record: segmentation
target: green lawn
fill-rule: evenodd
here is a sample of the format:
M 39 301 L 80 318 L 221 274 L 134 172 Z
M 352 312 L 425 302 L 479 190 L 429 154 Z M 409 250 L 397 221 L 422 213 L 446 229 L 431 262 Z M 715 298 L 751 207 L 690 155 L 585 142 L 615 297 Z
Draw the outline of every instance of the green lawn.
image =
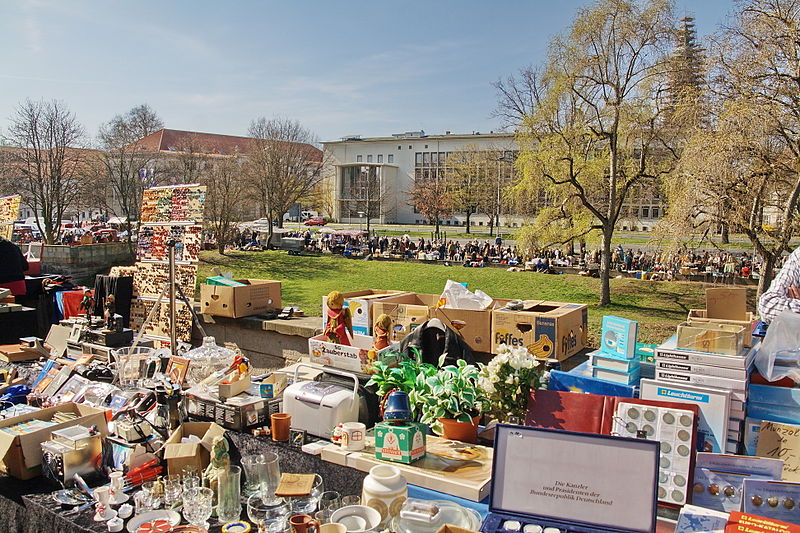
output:
M 685 282 L 651 282 L 632 279 L 612 279 L 612 306 L 598 307 L 600 280 L 571 275 L 550 275 L 527 272 L 510 273 L 498 268 L 465 268 L 413 263 L 352 260 L 336 256 L 292 256 L 280 251 L 267 252 L 233 252 L 223 257 L 216 252 L 202 252 L 198 283 L 212 275 L 212 268 L 218 266 L 224 271 L 233 271 L 234 278 L 273 279 L 282 281 L 283 304 L 300 306 L 307 315 L 321 315 L 321 297 L 332 290 L 350 291 L 364 289 L 390 289 L 439 294 L 448 279 L 467 283 L 472 290 L 479 289 L 496 298 L 538 299 L 589 304 L 590 345 L 596 346 L 603 314 L 612 314 L 638 320 L 640 324 L 640 341 L 658 343 L 674 333 L 676 327 L 686 316 L 690 308 L 704 307 L 704 284 Z

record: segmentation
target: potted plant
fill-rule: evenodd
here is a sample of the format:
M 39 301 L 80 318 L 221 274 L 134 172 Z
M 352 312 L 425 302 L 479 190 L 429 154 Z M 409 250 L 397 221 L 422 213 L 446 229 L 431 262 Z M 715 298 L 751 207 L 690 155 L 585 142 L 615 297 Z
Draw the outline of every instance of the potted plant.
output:
M 498 353 L 487 365 L 479 364 L 480 368 L 478 384 L 486 399 L 482 409 L 492 415 L 499 422 L 523 423 L 527 411 L 530 391 L 543 387 L 546 383 L 547 372 L 544 363 L 539 360 L 524 347 L 516 347 L 512 348 L 504 344 L 498 348 Z
M 427 424 L 437 433 L 449 439 L 473 443 L 477 441 L 477 428 L 480 415 L 480 407 L 486 400 L 485 394 L 478 386 L 479 368 L 460 359 L 456 365 L 444 366 L 430 376 L 418 375 L 417 385 L 411 395 L 412 403 L 422 404 L 422 413 L 421 422 Z
M 376 387 L 376 393 L 381 400 L 381 412 L 384 401 L 390 393 L 396 390 L 408 393 L 411 400 L 411 406 L 415 417 L 420 415 L 420 404 L 414 400 L 412 393 L 418 385 L 418 376 L 428 377 L 436 373 L 436 367 L 421 361 L 416 352 L 417 358 L 407 359 L 402 359 L 396 362 L 376 361 L 373 365 L 374 372 L 366 385 Z

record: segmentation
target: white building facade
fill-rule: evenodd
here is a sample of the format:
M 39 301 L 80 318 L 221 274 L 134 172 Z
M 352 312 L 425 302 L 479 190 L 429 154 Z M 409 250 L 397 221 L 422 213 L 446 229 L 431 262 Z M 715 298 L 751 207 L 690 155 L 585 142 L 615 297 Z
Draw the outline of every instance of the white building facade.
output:
M 416 178 L 427 179 L 436 172 L 442 172 L 446 160 L 452 152 L 469 149 L 500 151 L 515 155 L 517 151 L 514 135 L 506 133 L 487 133 L 428 135 L 421 131 L 393 135 L 389 137 L 362 138 L 358 136 L 345 137 L 337 141 L 322 142 L 328 167 L 326 179 L 330 180 L 335 199 L 334 216 L 339 221 L 357 223 L 363 220 L 366 214 L 364 197 L 380 198 L 380 209 L 369 209 L 375 213 L 371 220 L 378 223 L 420 224 L 425 222 L 423 216 L 415 211 L 411 203 L 411 192 Z M 464 217 L 456 213 L 451 217 L 442 221 L 446 225 L 462 225 Z M 479 213 L 472 217 L 473 225 L 488 225 L 488 216 Z M 379 193 L 370 195 L 370 187 L 379 188 Z

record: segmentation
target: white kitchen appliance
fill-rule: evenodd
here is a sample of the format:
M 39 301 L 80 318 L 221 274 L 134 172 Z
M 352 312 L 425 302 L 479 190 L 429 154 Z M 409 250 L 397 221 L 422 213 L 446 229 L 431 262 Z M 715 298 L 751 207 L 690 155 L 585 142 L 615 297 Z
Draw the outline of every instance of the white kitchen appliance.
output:
M 340 384 L 315 381 L 299 381 L 299 367 L 316 368 L 303 364 L 298 364 L 295 370 L 294 383 L 285 388 L 283 395 L 283 410 L 292 416 L 291 423 L 291 428 L 295 430 L 304 430 L 310 435 L 326 438 L 330 438 L 332 431 L 338 424 L 346 422 L 358 422 L 359 416 L 358 378 L 354 374 L 326 368 L 326 372 L 352 379 L 353 383 L 352 388 Z

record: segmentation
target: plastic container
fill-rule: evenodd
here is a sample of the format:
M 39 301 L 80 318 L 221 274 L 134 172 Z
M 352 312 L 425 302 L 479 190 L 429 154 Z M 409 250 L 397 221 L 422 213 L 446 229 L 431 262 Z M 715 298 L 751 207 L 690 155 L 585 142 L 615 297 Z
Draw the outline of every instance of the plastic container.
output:
M 235 354 L 232 350 L 216 345 L 215 337 L 203 337 L 203 344 L 199 347 L 188 351 L 182 356 L 190 361 L 185 379 L 184 384 L 190 387 L 196 385 L 215 372 L 224 370 L 230 367 L 234 360 Z
M 481 523 L 480 515 L 474 510 L 466 508 L 456 503 L 443 500 L 429 500 L 408 499 L 401 509 L 399 516 L 392 521 L 392 530 L 397 533 L 435 533 L 445 524 L 460 527 L 468 530 L 477 531 Z

